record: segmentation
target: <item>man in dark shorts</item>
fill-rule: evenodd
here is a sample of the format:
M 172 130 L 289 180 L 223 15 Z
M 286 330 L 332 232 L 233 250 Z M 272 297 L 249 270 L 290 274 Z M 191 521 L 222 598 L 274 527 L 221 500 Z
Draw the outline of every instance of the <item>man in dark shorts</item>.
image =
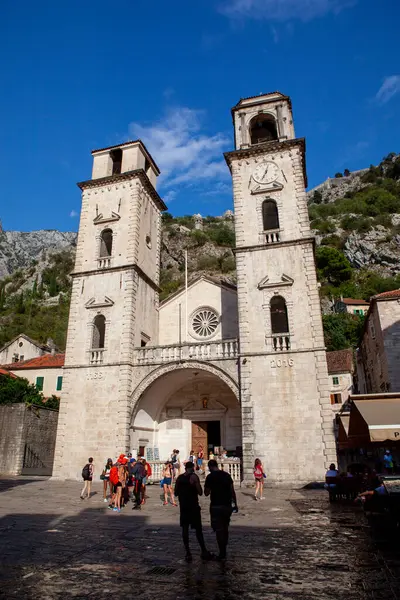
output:
M 219 470 L 216 460 L 209 460 L 208 465 L 210 472 L 205 481 L 205 496 L 211 495 L 210 511 L 211 517 L 211 525 L 216 535 L 219 552 L 218 560 L 225 560 L 229 536 L 228 530 L 232 512 L 238 512 L 236 496 L 232 478 L 226 471 Z
M 201 549 L 201 559 L 208 560 L 213 557 L 207 550 L 205 544 L 202 530 L 201 511 L 198 500 L 198 496 L 202 496 L 203 492 L 198 476 L 194 473 L 194 464 L 188 461 L 185 465 L 185 473 L 177 477 L 174 493 L 179 499 L 180 511 L 180 525 L 182 528 L 182 533 L 183 541 L 186 552 L 186 561 L 191 563 L 192 559 L 189 544 L 189 527 L 195 530 L 197 539 Z

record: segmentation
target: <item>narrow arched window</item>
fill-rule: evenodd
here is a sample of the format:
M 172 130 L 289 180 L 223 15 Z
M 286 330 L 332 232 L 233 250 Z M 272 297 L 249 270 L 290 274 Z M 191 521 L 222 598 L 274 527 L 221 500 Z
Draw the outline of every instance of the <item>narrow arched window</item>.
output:
M 101 258 L 106 257 L 112 257 L 113 233 L 111 229 L 106 229 L 102 231 L 101 235 L 100 256 Z
M 279 229 L 279 219 L 277 206 L 275 201 L 269 199 L 262 202 L 262 209 L 263 227 L 264 231 L 274 230 Z
M 104 348 L 105 340 L 106 319 L 105 319 L 104 315 L 97 315 L 94 319 L 93 326 L 92 349 L 100 349 Z
M 285 334 L 289 333 L 289 329 L 287 309 L 286 303 L 284 298 L 280 296 L 274 296 L 271 300 L 270 304 L 271 326 L 272 334 Z
M 259 114 L 251 120 L 250 125 L 250 137 L 252 145 L 263 143 L 274 140 L 278 140 L 278 135 L 277 130 L 276 121 L 273 115 L 265 114 Z

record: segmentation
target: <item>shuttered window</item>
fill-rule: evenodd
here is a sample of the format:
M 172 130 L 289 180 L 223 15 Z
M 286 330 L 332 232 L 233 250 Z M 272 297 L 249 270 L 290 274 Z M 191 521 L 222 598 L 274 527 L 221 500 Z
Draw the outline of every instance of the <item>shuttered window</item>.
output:
M 62 376 L 58 376 L 57 379 L 56 391 L 61 391 L 62 389 L 62 382 L 63 378 Z
M 44 382 L 44 377 L 37 377 L 36 380 L 36 386 L 39 391 L 41 391 L 43 390 Z

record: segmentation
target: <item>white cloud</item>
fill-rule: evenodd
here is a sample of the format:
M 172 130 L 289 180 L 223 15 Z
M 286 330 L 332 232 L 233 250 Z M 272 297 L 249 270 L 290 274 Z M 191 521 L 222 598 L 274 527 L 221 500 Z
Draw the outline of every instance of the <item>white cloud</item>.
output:
M 375 97 L 375 98 L 379 104 L 385 104 L 393 98 L 397 94 L 400 92 L 400 75 L 392 75 L 385 78 L 382 84 Z
M 224 14 L 232 18 L 238 18 L 247 17 L 257 19 L 261 18 L 273 21 L 284 21 L 294 19 L 306 21 L 319 17 L 331 12 L 336 13 L 355 4 L 357 0 L 222 0 L 220 6 L 220 11 Z
M 230 141 L 223 133 L 208 135 L 202 131 L 202 121 L 204 117 L 203 112 L 184 107 L 176 107 L 167 111 L 165 117 L 159 121 L 148 125 L 144 125 L 137 123 L 130 123 L 129 132 L 133 137 L 142 139 L 154 157 L 162 172 L 161 185 L 167 189 L 178 184 L 190 185 L 194 181 L 202 180 L 228 178 L 229 173 L 222 156 L 223 149 L 229 147 Z
M 176 199 L 177 193 L 175 190 L 170 190 L 164 194 L 163 197 L 164 202 L 168 204 L 169 203 L 174 202 L 172 201 Z
M 74 210 L 71 210 L 70 214 L 68 215 L 72 218 L 74 218 L 78 216 L 78 212 Z

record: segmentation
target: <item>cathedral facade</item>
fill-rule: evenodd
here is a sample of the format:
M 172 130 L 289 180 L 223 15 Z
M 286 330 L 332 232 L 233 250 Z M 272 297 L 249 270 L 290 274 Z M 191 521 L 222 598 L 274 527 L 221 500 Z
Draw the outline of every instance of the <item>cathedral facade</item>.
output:
M 232 110 L 236 148 L 224 156 L 232 175 L 236 240 L 237 286 L 204 276 L 190 282 L 186 290 L 180 290 L 160 304 L 159 285 L 161 238 L 161 214 L 166 207 L 155 189 L 159 168 L 140 140 L 94 151 L 92 178 L 77 185 L 82 189 L 82 207 L 72 293 L 60 413 L 53 476 L 60 479 L 77 478 L 89 455 L 98 464 L 127 450 L 165 461 L 176 447 L 186 459 L 191 449 L 224 447 L 230 455 L 241 456 L 244 482 L 252 480 L 254 458 L 261 458 L 270 482 L 287 486 L 322 479 L 327 465 L 336 460 L 322 323 L 314 258 L 314 240 L 310 231 L 306 195 L 305 141 L 295 137 L 290 98 L 277 92 L 241 100 Z

